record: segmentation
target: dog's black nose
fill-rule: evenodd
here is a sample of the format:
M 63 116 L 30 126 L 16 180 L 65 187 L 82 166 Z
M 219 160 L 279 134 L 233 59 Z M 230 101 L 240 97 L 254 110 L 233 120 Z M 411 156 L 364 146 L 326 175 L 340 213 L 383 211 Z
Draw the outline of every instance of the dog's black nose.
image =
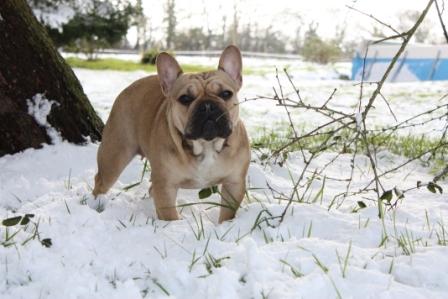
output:
M 206 111 L 206 113 L 211 113 L 209 112 L 213 109 L 210 103 L 206 103 L 205 105 Z
M 215 113 L 216 112 L 218 108 L 216 104 L 212 101 L 210 101 L 206 100 L 208 101 L 203 101 L 198 108 L 201 112 L 205 113 L 205 115 L 206 117 L 211 115 Z

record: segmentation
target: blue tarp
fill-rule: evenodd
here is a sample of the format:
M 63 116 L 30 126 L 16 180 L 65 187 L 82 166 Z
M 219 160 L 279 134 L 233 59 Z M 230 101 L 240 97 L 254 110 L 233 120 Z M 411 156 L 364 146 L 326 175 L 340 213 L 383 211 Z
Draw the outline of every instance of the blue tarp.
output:
M 396 82 L 397 81 L 429 81 L 448 80 L 448 58 L 444 57 L 440 57 L 440 53 L 431 57 L 418 58 L 418 51 L 414 50 L 410 58 L 403 54 L 397 61 L 389 76 L 388 81 Z M 381 50 L 377 50 L 374 55 L 370 55 L 364 59 L 358 51 L 352 61 L 352 80 L 361 80 L 364 65 L 365 63 L 364 77 L 364 81 L 377 81 L 383 76 L 385 71 L 391 62 L 393 57 L 382 57 Z M 374 52 L 369 49 L 369 53 Z M 429 55 L 421 55 L 425 57 Z

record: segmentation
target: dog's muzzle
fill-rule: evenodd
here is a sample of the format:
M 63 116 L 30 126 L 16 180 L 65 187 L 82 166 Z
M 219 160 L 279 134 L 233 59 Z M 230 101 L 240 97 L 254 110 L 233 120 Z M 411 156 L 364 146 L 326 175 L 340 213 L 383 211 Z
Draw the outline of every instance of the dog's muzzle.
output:
M 226 138 L 231 134 L 231 124 L 227 112 L 221 108 L 218 104 L 210 100 L 205 100 L 198 105 L 193 112 L 187 125 L 185 136 L 188 139 L 193 139 L 193 140 L 202 138 L 208 141 L 212 140 L 217 137 Z

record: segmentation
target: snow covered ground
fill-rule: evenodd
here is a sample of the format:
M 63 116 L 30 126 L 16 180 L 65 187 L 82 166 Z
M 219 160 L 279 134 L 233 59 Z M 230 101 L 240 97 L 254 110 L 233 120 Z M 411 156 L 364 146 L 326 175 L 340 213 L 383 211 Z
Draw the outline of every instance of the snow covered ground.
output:
M 254 151 L 249 173 L 249 196 L 233 221 L 217 225 L 218 208 L 208 203 L 181 207 L 182 221 L 170 222 L 156 220 L 153 204 L 147 193 L 150 184 L 147 172 L 141 184 L 126 190 L 126 186 L 140 181 L 144 161 L 134 159 L 107 196 L 108 205 L 101 214 L 86 205 L 92 187 L 96 166 L 95 158 L 98 144 L 90 143 L 80 146 L 59 142 L 36 150 L 30 149 L 20 153 L 0 158 L 0 219 L 27 214 L 35 214 L 27 226 L 0 227 L 0 244 L 11 246 L 0 246 L 0 298 L 334 298 L 448 298 L 448 199 L 446 195 L 432 194 L 425 189 L 410 191 L 395 210 L 388 212 L 384 222 L 377 218 L 377 205 L 363 198 L 348 199 L 338 208 L 328 209 L 334 194 L 343 191 L 341 181 L 327 179 L 324 188 L 322 180 L 314 182 L 312 196 L 318 199 L 313 203 L 294 204 L 280 225 L 274 220 L 263 221 L 268 215 L 280 215 L 286 203 L 274 199 L 267 186 L 289 195 L 293 179 L 299 175 L 304 165 L 299 153 L 292 153 L 283 167 L 261 163 Z M 323 103 L 335 88 L 339 89 L 332 104 L 337 108 L 353 111 L 360 88 L 351 82 L 338 80 L 333 67 L 325 68 L 307 64 L 297 64 L 292 70 L 294 81 L 308 103 Z M 403 120 L 416 113 L 437 104 L 447 89 L 447 82 L 417 84 L 387 84 L 383 90 L 399 120 Z M 77 69 L 76 73 L 102 119 L 106 120 L 114 98 L 127 84 L 147 74 L 143 72 L 94 71 Z M 242 115 L 252 137 L 262 128 L 281 127 L 285 111 L 270 101 L 247 101 L 241 105 Z M 400 173 L 390 174 L 384 181 L 387 186 L 414 187 L 416 181 L 429 182 L 433 176 L 420 162 L 409 163 Z M 246 76 L 240 98 L 250 98 L 256 95 L 271 95 L 276 73 Z M 343 179 L 349 176 L 351 155 L 343 155 L 325 171 L 326 177 Z M 371 124 L 380 126 L 394 121 L 385 104 L 379 101 L 371 115 Z M 368 158 L 359 155 L 353 185 L 361 184 L 368 179 Z M 405 158 L 381 151 L 378 155 L 378 168 L 385 169 L 403 162 Z M 293 112 L 294 120 L 306 127 L 317 126 L 322 120 L 302 112 Z M 199 203 L 197 190 L 183 190 L 178 197 L 178 204 Z M 325 153 L 312 163 L 311 170 L 321 168 L 337 154 Z M 357 200 L 363 200 L 368 206 L 353 214 Z M 411 133 L 431 134 L 434 128 L 423 127 Z M 46 248 L 38 241 L 50 238 L 52 245 Z M 285 93 L 293 93 L 284 77 Z M 448 185 L 445 180 L 440 185 L 448 191 Z M 208 201 L 219 201 L 214 194 Z

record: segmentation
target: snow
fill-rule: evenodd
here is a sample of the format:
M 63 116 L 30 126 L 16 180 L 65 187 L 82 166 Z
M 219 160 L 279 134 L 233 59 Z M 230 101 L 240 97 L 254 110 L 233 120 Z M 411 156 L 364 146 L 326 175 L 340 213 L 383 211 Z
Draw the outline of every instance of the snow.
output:
M 41 245 L 37 237 L 21 244 L 34 235 L 35 225 L 29 225 L 12 238 L 14 244 L 8 247 L 0 246 L 0 298 L 251 298 L 428 298 L 448 298 L 448 247 L 439 245 L 438 235 L 448 239 L 445 225 L 448 221 L 448 204 L 446 195 L 433 194 L 423 188 L 410 191 L 395 210 L 387 212 L 384 222 L 377 218 L 377 205 L 363 198 L 349 198 L 338 206 L 328 209 L 333 196 L 343 190 L 341 181 L 329 179 L 349 177 L 351 155 L 343 154 L 325 172 L 327 177 L 322 199 L 307 203 L 294 203 L 281 224 L 265 217 L 281 214 L 286 203 L 274 198 L 267 185 L 288 195 L 291 191 L 291 180 L 297 178 L 304 166 L 300 153 L 291 153 L 283 166 L 261 162 L 258 152 L 254 151 L 248 177 L 250 197 L 244 203 L 234 220 L 218 225 L 218 207 L 206 204 L 191 205 L 180 208 L 183 220 L 173 222 L 157 221 L 153 203 L 147 192 L 150 185 L 148 172 L 140 184 L 126 191 L 126 186 L 140 181 L 144 161 L 136 158 L 131 162 L 112 189 L 104 198 L 108 205 L 102 213 L 88 207 L 96 166 L 97 143 L 78 146 L 60 140 L 38 150 L 30 149 L 0 158 L 0 219 L 31 213 L 36 216 L 31 220 L 38 225 L 39 239 L 51 238 L 52 246 L 48 248 Z M 332 106 L 353 111 L 359 87 L 350 82 L 335 80 L 333 69 L 311 65 L 297 65 L 292 74 L 307 103 L 323 103 L 336 86 L 338 90 Z M 91 71 L 76 69 L 76 73 L 95 108 L 103 119 L 107 119 L 114 98 L 123 87 L 146 74 L 142 72 Z M 385 84 L 384 92 L 398 118 L 402 120 L 437 103 L 448 84 L 439 82 L 419 84 Z M 269 101 L 248 101 L 241 105 L 241 113 L 251 135 L 258 134 L 263 127 L 270 128 L 284 121 L 284 110 Z M 408 164 L 399 172 L 387 176 L 383 182 L 388 189 L 397 186 L 403 189 L 414 186 L 417 179 L 425 183 L 433 178 L 428 168 L 417 161 Z M 275 74 L 245 76 L 240 98 L 271 94 Z M 48 126 L 46 120 L 52 102 L 37 94 L 30 103 L 30 112 L 44 126 Z M 369 116 L 370 126 L 394 122 L 386 106 L 379 101 Z M 353 186 L 360 186 L 368 180 L 368 158 L 357 156 Z M 388 169 L 403 162 L 405 158 L 386 152 L 379 152 L 377 169 Z M 180 190 L 178 197 L 178 205 L 199 202 L 197 190 Z M 294 112 L 293 117 L 306 127 L 313 127 L 323 120 L 302 112 Z M 311 170 L 322 167 L 337 155 L 328 151 L 312 162 Z M 412 243 L 410 255 L 398 244 L 406 235 Z M 353 213 L 357 200 L 364 200 L 368 207 Z M 312 196 L 323 186 L 323 180 L 314 180 Z M 0 243 L 5 241 L 6 228 L 0 225 Z M 415 134 L 432 132 L 434 128 L 418 128 Z M 9 236 L 21 226 L 8 227 Z M 204 200 L 218 202 L 218 195 Z M 295 94 L 284 85 L 285 93 Z M 448 185 L 445 180 L 441 185 L 447 191 Z
M 70 21 L 74 17 L 75 13 L 74 9 L 68 5 L 62 3 L 58 5 L 54 8 L 45 6 L 46 5 L 38 6 L 33 8 L 33 12 L 38 19 L 48 26 L 55 29 L 62 30 L 62 26 Z
M 32 100 L 28 99 L 27 98 L 28 112 L 35 119 L 38 124 L 46 128 L 47 133 L 51 140 L 53 144 L 59 143 L 62 139 L 59 133 L 47 122 L 47 118 L 51 111 L 52 106 L 58 104 L 54 101 L 50 101 L 42 94 L 37 94 L 33 96 Z

